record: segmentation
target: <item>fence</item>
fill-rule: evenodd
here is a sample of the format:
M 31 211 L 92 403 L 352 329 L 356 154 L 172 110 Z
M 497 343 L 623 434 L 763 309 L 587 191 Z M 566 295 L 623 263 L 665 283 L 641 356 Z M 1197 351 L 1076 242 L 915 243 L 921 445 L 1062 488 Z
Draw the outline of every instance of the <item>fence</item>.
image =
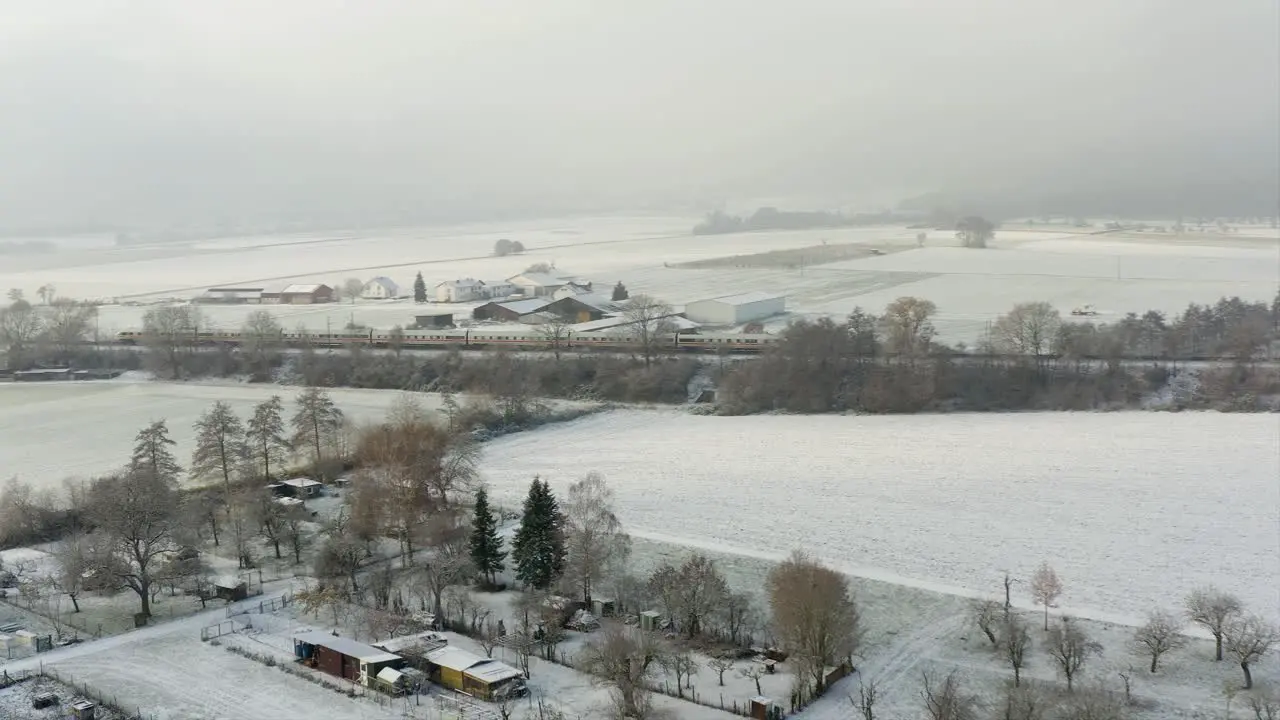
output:
M 144 715 L 140 707 L 136 706 L 130 710 L 120 703 L 116 696 L 108 696 L 85 684 L 76 682 L 70 673 L 42 666 L 37 674 L 42 675 L 58 682 L 70 688 L 77 694 L 92 701 L 102 708 L 113 711 L 127 720 L 157 720 L 157 715 Z
M 249 614 L 255 612 L 259 614 L 272 613 L 284 608 L 292 602 L 292 596 L 287 593 L 279 597 L 257 602 L 255 606 L 252 602 L 247 603 L 243 601 L 237 604 L 228 605 L 226 609 L 226 617 L 230 618 L 239 615 Z
M 11 673 L 0 668 L 0 690 L 1 690 L 39 675 L 38 672 L 29 670 L 15 671 Z
M 238 623 L 235 620 L 227 620 L 213 625 L 207 626 L 201 629 L 201 640 L 205 641 L 225 635 L 237 632 L 240 630 L 250 627 L 247 623 Z

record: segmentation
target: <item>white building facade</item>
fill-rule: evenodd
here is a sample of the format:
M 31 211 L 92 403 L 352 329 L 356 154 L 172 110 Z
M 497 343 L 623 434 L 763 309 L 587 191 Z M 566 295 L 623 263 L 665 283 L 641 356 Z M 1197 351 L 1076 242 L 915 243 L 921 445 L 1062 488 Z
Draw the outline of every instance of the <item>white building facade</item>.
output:
M 733 325 L 755 321 L 785 313 L 786 295 L 758 292 L 708 299 L 690 303 L 685 306 L 685 317 L 699 323 L 710 325 Z
M 453 303 L 474 301 L 486 298 L 485 285 L 482 281 L 470 278 L 444 282 L 437 285 L 435 289 L 436 301 Z
M 366 282 L 361 292 L 361 299 L 393 299 L 399 296 L 399 289 L 398 285 L 388 278 L 383 276 L 378 276 Z

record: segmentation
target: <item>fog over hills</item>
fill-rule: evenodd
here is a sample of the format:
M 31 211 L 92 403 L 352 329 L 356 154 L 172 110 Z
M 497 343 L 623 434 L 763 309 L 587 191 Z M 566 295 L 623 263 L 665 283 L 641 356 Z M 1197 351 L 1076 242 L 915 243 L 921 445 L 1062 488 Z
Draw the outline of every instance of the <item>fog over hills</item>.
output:
M 1127 0 L 868 1 L 806 0 L 761 3 L 659 0 L 621 5 L 590 0 L 485 0 L 271 1 L 65 0 L 54 4 L 0 0 L 0 229 L 225 224 L 415 222 L 648 208 L 703 210 L 746 197 L 806 197 L 824 205 L 885 206 L 912 194 L 942 190 L 1016 212 L 1273 214 L 1280 189 L 1279 15 L 1274 0 Z

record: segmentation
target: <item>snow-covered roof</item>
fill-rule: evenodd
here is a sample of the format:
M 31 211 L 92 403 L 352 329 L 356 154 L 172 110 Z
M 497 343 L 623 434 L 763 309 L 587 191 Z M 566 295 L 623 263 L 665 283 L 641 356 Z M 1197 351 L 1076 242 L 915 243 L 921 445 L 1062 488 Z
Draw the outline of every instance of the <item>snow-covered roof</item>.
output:
M 236 576 L 226 575 L 217 578 L 214 582 L 215 587 L 231 589 L 235 589 L 246 584 L 244 580 Z
M 447 638 L 436 632 L 428 631 L 422 633 L 394 638 L 381 642 L 376 643 L 376 647 L 391 652 L 399 652 L 417 648 L 425 648 L 430 651 L 448 643 Z
M 378 276 L 365 283 L 365 287 L 368 287 L 372 285 L 378 285 L 382 287 L 389 293 L 394 293 L 398 291 L 398 285 L 388 277 L 382 276 Z
M 545 299 L 529 299 L 523 300 L 493 303 L 498 306 L 515 313 L 522 315 L 533 313 L 538 311 L 551 304 Z
M 785 294 L 777 293 L 771 293 L 759 291 L 745 293 L 708 299 L 699 302 L 717 302 L 729 305 L 743 305 L 786 297 Z
M 632 320 L 624 316 L 613 316 L 597 320 L 573 325 L 571 329 L 576 332 L 596 332 L 616 328 L 624 328 L 629 325 L 634 324 Z M 671 315 L 663 318 L 680 331 L 694 330 L 702 326 L 698 323 L 677 315 Z
M 403 673 L 390 667 L 385 667 L 377 673 L 376 678 L 381 681 L 393 684 L 397 683 L 403 677 Z
M 447 646 L 427 653 L 424 658 L 432 664 L 441 667 L 460 672 L 465 671 L 482 662 L 483 658 L 469 652 L 453 646 Z
M 524 676 L 519 670 L 499 661 L 490 659 L 481 659 L 480 663 L 466 670 L 466 674 L 491 685 L 515 678 Z
M 481 286 L 485 284 L 483 281 L 471 278 L 464 278 L 440 283 L 435 287 L 453 287 L 457 288 Z
M 294 640 L 307 644 L 324 647 L 344 655 L 355 658 L 365 663 L 378 663 L 399 660 L 400 656 L 379 649 L 341 636 L 335 636 L 330 633 L 321 631 L 313 631 L 295 635 Z
M 303 504 L 303 501 L 299 499 L 290 497 L 280 497 L 278 498 L 274 498 L 273 502 L 286 507 L 299 506 Z
M 511 277 L 507 279 L 510 283 L 519 280 L 523 280 L 527 284 L 545 287 L 558 286 L 562 286 L 568 284 L 571 278 L 567 276 L 561 277 L 555 276 L 548 273 L 523 273 Z
M 285 287 L 280 294 L 312 294 L 320 290 L 325 285 L 319 284 L 293 284 Z
M 292 487 L 299 488 L 318 486 L 323 484 L 319 482 L 308 478 L 295 478 L 281 481 L 280 484 L 284 485 L 288 485 Z
M 609 313 L 615 313 L 621 311 L 621 305 L 607 296 L 592 292 L 577 293 L 579 294 L 570 295 L 560 298 L 560 300 L 572 300 L 602 312 Z

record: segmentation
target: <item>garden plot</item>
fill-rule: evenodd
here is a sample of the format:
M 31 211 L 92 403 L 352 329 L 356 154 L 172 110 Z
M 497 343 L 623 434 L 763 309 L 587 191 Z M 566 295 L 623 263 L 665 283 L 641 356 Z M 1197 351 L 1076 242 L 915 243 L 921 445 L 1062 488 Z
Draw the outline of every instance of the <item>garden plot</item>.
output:
M 77 702 L 89 700 L 75 689 L 48 677 L 37 676 L 0 690 L 0 718 L 7 720 L 52 720 L 70 717 L 69 712 L 72 705 Z M 57 699 L 56 704 L 42 709 L 33 708 L 32 700 L 35 696 L 51 692 Z M 95 720 L 124 720 L 124 715 L 115 711 L 100 706 L 95 708 Z

